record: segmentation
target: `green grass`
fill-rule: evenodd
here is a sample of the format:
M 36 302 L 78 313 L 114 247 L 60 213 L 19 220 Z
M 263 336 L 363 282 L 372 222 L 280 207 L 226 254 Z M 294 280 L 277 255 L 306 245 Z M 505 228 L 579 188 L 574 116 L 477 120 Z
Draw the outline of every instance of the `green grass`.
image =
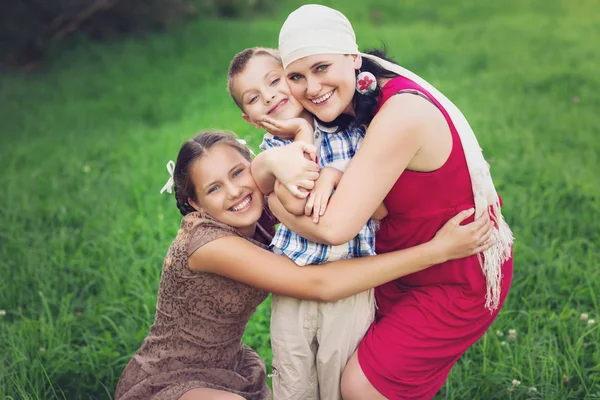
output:
M 262 135 L 245 123 L 225 92 L 226 66 L 235 52 L 253 45 L 275 46 L 279 25 L 295 3 L 288 0 L 272 16 L 252 21 L 196 21 L 167 33 L 103 43 L 77 42 L 68 49 L 56 49 L 45 71 L 32 74 L 7 73 L 0 77 L 0 189 L 0 310 L 6 310 L 0 317 L 0 399 L 110 399 L 122 369 L 145 336 L 152 322 L 162 259 L 181 221 L 172 196 L 157 194 L 167 177 L 165 162 L 174 158 L 181 143 L 203 128 L 228 128 L 257 146 Z M 514 283 L 507 303 L 489 332 L 460 359 L 438 397 L 453 399 L 600 399 L 600 190 L 598 177 L 600 146 L 600 91 L 598 39 L 600 35 L 600 6 L 590 0 L 573 3 L 567 0 L 483 2 L 364 1 L 354 6 L 340 0 L 325 3 L 342 9 L 354 23 L 362 48 L 386 43 L 392 56 L 436 85 L 460 106 L 477 132 L 505 204 L 504 212 L 516 235 Z M 266 301 L 252 319 L 244 339 L 270 363 L 268 331 L 269 305 Z M 597 324 L 580 320 L 580 313 L 587 313 Z M 516 329 L 516 340 L 508 340 L 508 329 Z M 522 383 L 513 389 L 513 378 Z

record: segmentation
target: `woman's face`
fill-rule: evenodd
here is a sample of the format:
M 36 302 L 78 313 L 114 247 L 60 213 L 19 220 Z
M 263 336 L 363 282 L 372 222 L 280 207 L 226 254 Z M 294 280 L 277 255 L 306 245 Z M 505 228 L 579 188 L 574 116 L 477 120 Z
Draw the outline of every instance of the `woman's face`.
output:
M 288 83 L 292 95 L 309 111 L 322 121 L 331 122 L 342 114 L 354 114 L 352 102 L 356 86 L 356 70 L 360 68 L 362 61 L 361 57 L 356 55 L 320 54 L 302 58 L 291 63 L 285 70 Z
M 195 185 L 197 201 L 189 200 L 191 205 L 196 209 L 204 211 L 217 220 L 238 229 L 241 233 L 253 237 L 257 222 L 262 214 L 264 199 L 253 178 L 250 169 L 250 162 L 235 148 L 226 144 L 217 144 L 209 150 L 202 157 L 195 161 L 191 169 L 191 177 Z

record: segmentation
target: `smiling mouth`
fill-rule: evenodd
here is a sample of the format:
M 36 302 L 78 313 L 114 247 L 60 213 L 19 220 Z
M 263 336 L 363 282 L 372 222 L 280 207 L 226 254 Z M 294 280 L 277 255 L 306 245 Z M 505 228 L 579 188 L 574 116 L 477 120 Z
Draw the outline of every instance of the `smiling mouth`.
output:
M 319 105 L 324 103 L 331 98 L 335 91 L 335 89 L 330 92 L 320 97 L 315 99 L 311 99 L 311 102 L 316 105 Z
M 267 113 L 268 114 L 270 114 L 274 113 L 278 111 L 286 105 L 288 101 L 288 99 L 283 99 L 270 109 Z
M 247 210 L 250 206 L 252 202 L 252 194 L 249 194 L 235 204 L 229 208 L 229 211 L 236 212 L 242 212 Z

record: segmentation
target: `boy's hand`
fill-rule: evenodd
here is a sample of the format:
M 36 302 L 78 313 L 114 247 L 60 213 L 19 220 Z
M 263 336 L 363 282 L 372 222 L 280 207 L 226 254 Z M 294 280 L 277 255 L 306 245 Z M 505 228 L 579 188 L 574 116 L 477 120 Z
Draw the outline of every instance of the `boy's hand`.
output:
M 270 133 L 283 139 L 302 140 L 308 143 L 313 143 L 313 136 L 314 130 L 304 118 L 293 118 L 285 120 L 276 120 L 266 116 L 261 120 L 259 122 L 262 127 Z
M 319 219 L 325 212 L 330 197 L 333 191 L 341 179 L 343 173 L 335 168 L 331 167 L 324 167 L 321 171 L 309 196 L 305 208 L 305 215 L 309 216 L 313 214 L 313 222 L 318 223 Z

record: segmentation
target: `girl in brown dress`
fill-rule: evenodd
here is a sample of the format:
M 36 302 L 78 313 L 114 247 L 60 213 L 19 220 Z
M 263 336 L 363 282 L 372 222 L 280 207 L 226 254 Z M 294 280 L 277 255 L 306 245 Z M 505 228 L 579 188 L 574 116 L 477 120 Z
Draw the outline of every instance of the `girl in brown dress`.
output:
M 241 339 L 250 316 L 270 292 L 306 299 L 325 301 L 335 301 L 450 259 L 462 258 L 485 250 L 491 243 L 481 245 L 489 238 L 491 222 L 483 218 L 464 226 L 459 223 L 473 213 L 465 210 L 449 221 L 430 242 L 405 250 L 359 259 L 349 259 L 305 268 L 299 267 L 287 257 L 273 254 L 266 249 L 274 233 L 275 221 L 252 177 L 250 170 L 251 155 L 249 149 L 237 141 L 234 135 L 226 132 L 207 132 L 196 136 L 181 147 L 174 170 L 174 183 L 177 206 L 184 216 L 177 236 L 169 249 L 163 265 L 154 322 L 148 335 L 125 369 L 117 386 L 115 400 L 149 399 L 158 400 L 240 400 L 265 400 L 271 397 L 266 381 L 265 365 L 256 352 L 243 344 Z

